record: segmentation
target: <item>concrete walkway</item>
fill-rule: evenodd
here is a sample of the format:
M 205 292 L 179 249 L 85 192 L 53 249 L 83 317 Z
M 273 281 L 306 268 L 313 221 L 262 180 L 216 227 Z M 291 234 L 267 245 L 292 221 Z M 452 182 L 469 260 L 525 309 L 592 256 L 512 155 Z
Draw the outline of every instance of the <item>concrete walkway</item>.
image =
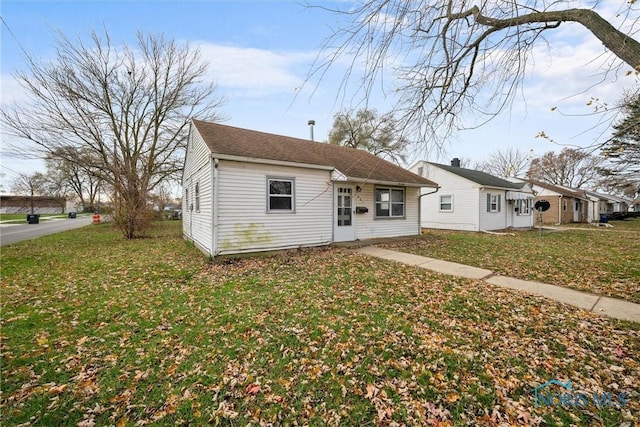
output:
M 412 254 L 394 251 L 373 246 L 367 246 L 356 249 L 357 252 L 367 255 L 415 266 L 439 273 L 479 280 L 497 286 L 519 290 L 538 295 L 603 315 L 622 320 L 626 320 L 640 323 L 640 305 L 623 300 L 586 293 L 559 286 L 543 283 L 512 278 L 495 274 L 489 270 Z

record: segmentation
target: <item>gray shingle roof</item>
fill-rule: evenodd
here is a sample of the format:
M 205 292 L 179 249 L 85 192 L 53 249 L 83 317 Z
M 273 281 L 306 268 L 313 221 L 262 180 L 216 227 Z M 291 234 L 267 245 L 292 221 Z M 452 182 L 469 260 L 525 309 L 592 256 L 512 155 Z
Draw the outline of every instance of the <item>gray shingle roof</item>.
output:
M 483 186 L 517 190 L 522 189 L 525 183 L 515 183 L 492 175 L 481 171 L 446 165 L 428 162 L 432 165 L 457 175 Z
M 244 157 L 257 159 L 326 166 L 334 168 L 352 180 L 392 183 L 416 186 L 437 187 L 436 183 L 417 175 L 399 166 L 389 162 L 366 151 L 324 143 L 278 135 L 197 120 L 193 119 L 193 124 L 213 154 Z

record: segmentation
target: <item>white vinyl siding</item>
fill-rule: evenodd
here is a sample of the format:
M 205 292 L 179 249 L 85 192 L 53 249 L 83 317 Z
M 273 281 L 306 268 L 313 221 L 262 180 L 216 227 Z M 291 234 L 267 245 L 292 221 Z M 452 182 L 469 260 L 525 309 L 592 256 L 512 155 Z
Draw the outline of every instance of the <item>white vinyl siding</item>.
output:
M 425 228 L 461 230 L 469 231 L 492 230 L 504 229 L 510 226 L 526 227 L 532 225 L 532 216 L 521 215 L 521 220 L 515 213 L 515 204 L 506 200 L 506 190 L 494 188 L 486 188 L 477 183 L 429 163 L 422 161 L 412 166 L 410 170 L 415 172 L 421 169 L 425 177 L 438 184 L 440 188 L 437 192 L 430 188 L 422 189 L 420 221 L 421 226 Z
M 512 217 L 514 212 L 509 212 L 503 205 L 507 191 L 502 191 L 495 189 L 486 189 L 479 192 L 477 211 L 479 211 L 479 230 L 498 230 L 506 228 L 511 224 L 507 224 L 507 214 Z
M 213 246 L 213 190 L 212 163 L 210 155 L 210 151 L 198 133 L 193 127 L 189 140 L 182 180 L 184 197 L 182 205 L 183 235 L 207 253 L 211 253 Z
M 218 223 L 217 246 L 214 255 L 290 248 L 319 245 L 331 243 L 333 234 L 332 211 L 333 201 L 332 185 L 329 171 L 220 160 L 218 168 Z M 282 177 L 295 178 L 295 188 L 294 192 L 295 214 L 280 215 L 267 212 L 268 197 L 265 193 L 265 186 L 268 179 Z
M 477 231 L 479 227 L 479 220 L 477 200 L 479 189 L 470 181 L 423 162 L 419 167 L 423 167 L 425 177 L 437 183 L 442 188 L 435 194 L 433 188 L 422 188 L 422 194 L 427 194 L 421 197 L 421 226 L 426 228 Z M 455 201 L 455 209 L 451 211 L 440 210 L 441 195 L 452 195 L 452 202 Z
M 401 236 L 411 236 L 418 235 L 420 231 L 420 227 L 418 203 L 418 197 L 420 193 L 420 188 L 404 187 L 405 193 L 404 197 L 405 201 L 404 209 L 405 213 L 405 217 L 392 220 L 381 220 L 375 218 L 375 205 L 374 188 L 381 188 L 370 185 L 361 185 L 360 191 L 355 192 L 353 204 L 356 207 L 368 207 L 368 213 L 355 214 L 356 234 L 356 238 L 360 240 L 366 239 L 377 238 Z

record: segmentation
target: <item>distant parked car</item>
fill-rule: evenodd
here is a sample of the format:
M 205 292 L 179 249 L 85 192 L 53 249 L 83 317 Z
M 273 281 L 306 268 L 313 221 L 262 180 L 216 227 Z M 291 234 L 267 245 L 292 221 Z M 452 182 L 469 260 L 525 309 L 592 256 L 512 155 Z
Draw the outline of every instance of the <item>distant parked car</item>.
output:
M 182 211 L 180 210 L 174 210 L 171 217 L 173 220 L 177 220 L 182 219 Z

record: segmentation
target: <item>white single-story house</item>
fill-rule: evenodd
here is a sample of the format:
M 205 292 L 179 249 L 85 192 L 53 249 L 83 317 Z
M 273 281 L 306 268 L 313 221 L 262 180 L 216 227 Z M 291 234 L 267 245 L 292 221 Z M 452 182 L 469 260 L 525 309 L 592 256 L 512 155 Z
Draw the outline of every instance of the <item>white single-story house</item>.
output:
M 598 222 L 601 215 L 610 215 L 616 212 L 624 212 L 626 206 L 621 199 L 613 196 L 589 190 L 585 190 L 585 194 L 590 202 L 588 212 L 588 216 L 587 220 L 590 222 Z
M 462 168 L 458 159 L 453 159 L 450 166 L 424 161 L 419 161 L 410 167 L 409 170 L 439 184 L 440 190 L 436 193 L 425 191 L 421 199 L 421 227 L 430 228 L 475 231 L 486 231 L 513 228 L 523 228 L 532 227 L 534 222 L 533 205 L 534 195 L 529 184 L 522 182 L 514 182 L 497 177 L 481 171 Z
M 210 256 L 315 246 L 375 238 L 416 235 L 420 233 L 419 208 L 420 190 L 425 187 L 437 188 L 436 184 L 368 152 L 351 148 L 266 133 L 197 120 L 191 122 L 182 180 L 183 192 L 183 235 Z

